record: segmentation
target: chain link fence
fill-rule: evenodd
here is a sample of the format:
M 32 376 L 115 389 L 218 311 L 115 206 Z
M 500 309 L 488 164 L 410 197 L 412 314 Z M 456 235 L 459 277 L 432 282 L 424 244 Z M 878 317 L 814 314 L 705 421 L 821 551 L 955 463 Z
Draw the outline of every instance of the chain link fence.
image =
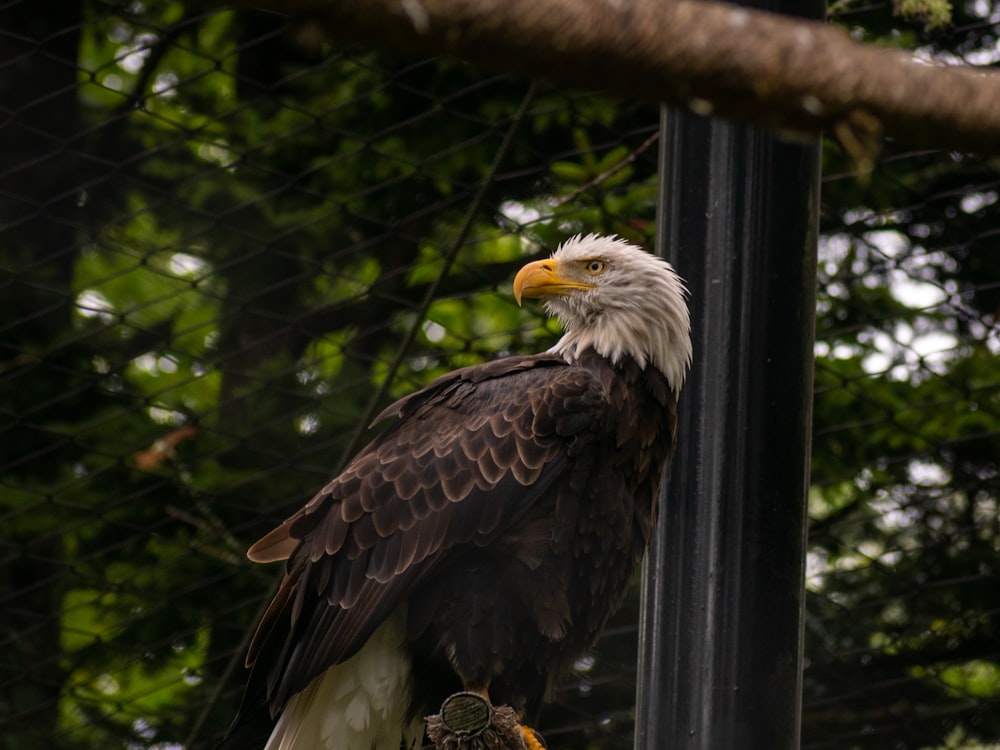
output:
M 551 324 L 514 304 L 508 283 L 520 264 L 580 230 L 615 233 L 650 246 L 654 221 L 658 111 L 649 105 L 571 92 L 476 70 L 457 62 L 400 60 L 385 52 L 331 46 L 311 23 L 246 12 L 197 10 L 180 2 L 110 4 L 88 1 L 53 14 L 23 0 L 0 7 L 0 270 L 0 742 L 4 748 L 210 748 L 228 724 L 239 702 L 248 634 L 277 583 L 278 569 L 246 562 L 246 546 L 308 499 L 367 437 L 366 426 L 386 403 L 448 370 L 504 354 L 545 349 L 558 334 Z M 824 164 L 803 736 L 805 748 L 1000 748 L 1000 444 L 998 173 L 995 161 L 887 144 L 869 177 L 858 177 L 832 142 Z M 637 598 L 635 594 L 540 722 L 552 750 L 632 747 Z M 867 34 L 988 65 L 1000 12 L 987 2 L 958 9 L 951 30 L 928 38 L 893 19 L 889 6 L 844 6 L 837 19 Z
M 995 162 L 956 155 L 888 151 L 865 191 L 869 205 L 835 204 L 847 178 L 829 177 L 824 181 L 826 213 L 820 255 L 820 282 L 808 589 L 805 747 L 981 748 L 1000 743 L 998 684 L 1000 580 L 998 525 L 998 336 L 997 175 Z

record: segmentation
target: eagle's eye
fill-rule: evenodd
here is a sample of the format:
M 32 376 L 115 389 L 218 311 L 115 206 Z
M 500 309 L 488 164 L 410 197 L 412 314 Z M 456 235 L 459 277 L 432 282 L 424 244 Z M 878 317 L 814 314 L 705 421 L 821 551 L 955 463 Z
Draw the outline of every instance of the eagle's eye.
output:
M 586 262 L 585 268 L 589 274 L 598 274 L 603 272 L 607 269 L 607 264 L 605 261 L 597 259 L 593 259 Z

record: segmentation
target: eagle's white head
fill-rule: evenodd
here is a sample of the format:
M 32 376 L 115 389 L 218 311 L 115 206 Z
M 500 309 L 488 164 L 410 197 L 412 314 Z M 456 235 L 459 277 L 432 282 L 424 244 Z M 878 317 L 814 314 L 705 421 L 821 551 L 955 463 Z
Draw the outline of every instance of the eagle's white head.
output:
M 514 281 L 514 294 L 519 304 L 522 297 L 544 299 L 547 311 L 559 319 L 565 334 L 551 350 L 573 361 L 589 346 L 615 363 L 628 354 L 642 367 L 650 364 L 660 370 L 675 391 L 680 391 L 692 356 L 689 313 L 686 301 L 687 290 L 670 263 L 619 238 L 591 234 L 576 236 L 562 243 L 549 259 L 530 263 L 520 270 Z

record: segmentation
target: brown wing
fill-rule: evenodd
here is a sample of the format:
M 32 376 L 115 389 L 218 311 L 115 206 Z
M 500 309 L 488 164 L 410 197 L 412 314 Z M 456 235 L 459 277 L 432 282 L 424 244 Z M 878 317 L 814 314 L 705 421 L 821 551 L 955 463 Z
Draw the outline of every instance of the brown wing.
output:
M 359 453 L 342 474 L 328 484 L 304 508 L 254 545 L 248 555 L 259 562 L 288 558 L 285 579 L 260 624 L 246 659 L 254 668 L 250 681 L 265 689 L 272 715 L 319 674 L 355 653 L 413 586 L 447 562 L 449 551 L 470 544 L 485 546 L 517 522 L 563 470 L 573 437 L 598 420 L 608 401 L 602 385 L 586 370 L 549 355 L 511 358 L 457 371 L 393 405 L 385 412 L 401 419 Z

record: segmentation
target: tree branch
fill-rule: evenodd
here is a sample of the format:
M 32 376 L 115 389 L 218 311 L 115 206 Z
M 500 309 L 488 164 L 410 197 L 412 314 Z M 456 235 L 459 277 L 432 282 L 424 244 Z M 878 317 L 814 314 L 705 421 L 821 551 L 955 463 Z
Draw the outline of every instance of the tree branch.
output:
M 903 51 L 876 48 L 857 43 L 836 27 L 707 0 L 591 0 L 282 0 L 244 0 L 246 4 L 288 13 L 306 13 L 332 37 L 418 55 L 455 57 L 495 69 L 549 79 L 587 89 L 599 88 L 619 96 L 634 96 L 781 130 L 808 131 L 838 127 L 859 113 L 880 123 L 884 133 L 923 146 L 955 148 L 966 151 L 1000 152 L 1000 77 L 994 71 L 922 64 Z
M 427 734 L 435 750 L 527 750 L 526 743 L 514 711 L 508 706 L 494 707 L 483 697 L 475 693 L 461 692 L 449 696 L 443 703 L 439 714 L 426 717 Z

